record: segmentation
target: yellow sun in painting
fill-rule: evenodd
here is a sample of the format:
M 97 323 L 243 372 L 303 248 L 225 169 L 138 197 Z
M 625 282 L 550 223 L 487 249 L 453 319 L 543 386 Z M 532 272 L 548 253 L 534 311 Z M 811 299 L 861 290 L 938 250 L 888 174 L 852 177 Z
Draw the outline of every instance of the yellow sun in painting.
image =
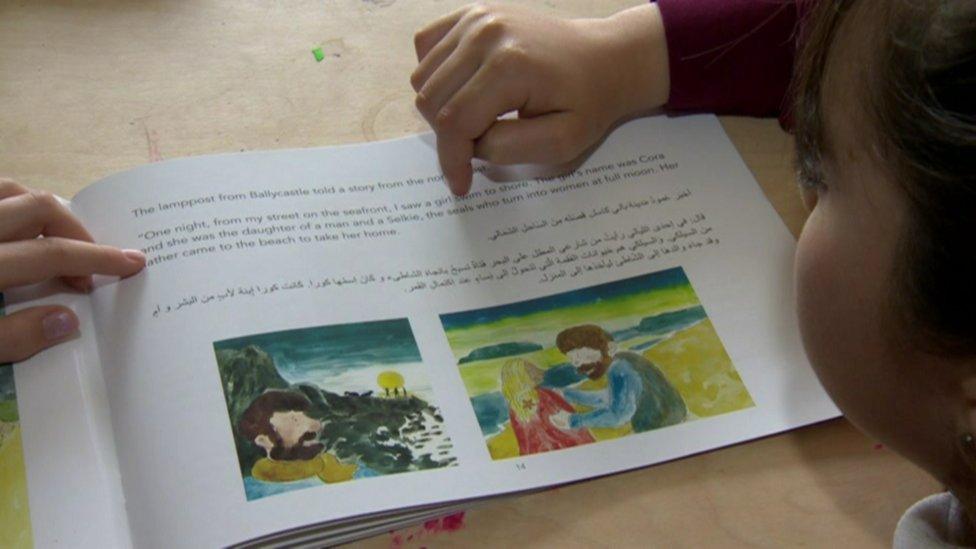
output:
M 383 371 L 377 377 L 377 382 L 380 388 L 383 389 L 385 396 L 406 396 L 406 391 L 404 387 L 404 378 L 400 373 L 393 371 Z

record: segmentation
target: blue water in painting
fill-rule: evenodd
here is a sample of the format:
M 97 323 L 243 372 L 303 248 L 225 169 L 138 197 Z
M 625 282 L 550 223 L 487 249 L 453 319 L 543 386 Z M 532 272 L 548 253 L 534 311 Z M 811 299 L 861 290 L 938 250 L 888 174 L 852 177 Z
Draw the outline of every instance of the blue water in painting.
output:
M 316 477 L 290 482 L 264 482 L 249 476 L 243 478 L 247 500 L 252 501 L 256 499 L 287 492 L 294 490 L 324 485 L 324 483 Z
M 248 501 L 252 501 L 256 499 L 300 489 L 321 486 L 327 485 L 317 477 L 312 477 L 296 481 L 288 482 L 266 482 L 255 479 L 251 476 L 247 476 L 243 478 L 246 495 Z M 382 476 L 382 474 L 360 464 L 353 478 L 356 479 L 368 478 Z
M 338 375 L 344 372 L 378 364 L 390 365 L 421 362 L 421 356 L 407 319 L 387 320 L 315 327 L 251 335 L 215 342 L 214 350 L 239 349 L 254 344 L 272 356 L 276 366 L 287 379 L 292 372 L 315 370 L 326 370 L 332 375 Z
M 640 351 L 648 349 L 653 346 L 662 341 L 662 337 L 657 339 L 653 339 L 643 343 L 630 347 L 630 350 L 635 351 Z
M 375 477 L 382 476 L 382 473 L 380 473 L 363 465 L 359 465 L 359 467 L 353 477 L 354 479 L 369 478 Z
M 496 392 L 487 393 L 471 398 L 471 402 L 479 424 L 484 435 L 487 436 L 497 433 L 502 429 L 502 425 L 509 420 L 509 410 L 507 401 L 501 392 L 495 391 Z

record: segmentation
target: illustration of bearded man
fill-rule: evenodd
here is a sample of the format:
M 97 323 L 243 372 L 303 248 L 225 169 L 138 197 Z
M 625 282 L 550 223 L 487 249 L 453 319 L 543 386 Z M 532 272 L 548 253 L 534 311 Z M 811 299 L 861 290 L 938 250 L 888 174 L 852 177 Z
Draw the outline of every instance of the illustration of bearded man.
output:
M 594 381 L 606 380 L 606 389 L 588 390 L 569 388 L 562 390 L 563 396 L 572 403 L 589 407 L 590 411 L 579 413 L 560 412 L 550 417 L 553 424 L 566 429 L 621 427 L 629 422 L 633 432 L 642 432 L 682 422 L 687 416 L 687 409 L 680 395 L 656 365 L 638 353 L 627 351 L 617 351 L 613 337 L 597 325 L 582 325 L 566 329 L 558 334 L 556 344 L 560 351 L 566 355 L 581 374 Z

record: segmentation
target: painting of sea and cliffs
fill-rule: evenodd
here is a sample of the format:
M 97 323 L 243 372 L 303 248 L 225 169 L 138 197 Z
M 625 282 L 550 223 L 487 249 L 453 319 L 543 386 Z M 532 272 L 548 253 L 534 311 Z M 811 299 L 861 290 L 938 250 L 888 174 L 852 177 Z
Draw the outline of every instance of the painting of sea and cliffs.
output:
M 444 315 L 440 318 L 490 454 L 495 460 L 552 451 L 635 434 L 747 408 L 755 405 L 681 267 L 517 303 Z
M 213 343 L 247 499 L 252 500 L 289 491 L 390 474 L 452 466 L 456 464 L 451 441 L 447 435 L 408 320 L 398 319 L 306 328 L 245 336 Z

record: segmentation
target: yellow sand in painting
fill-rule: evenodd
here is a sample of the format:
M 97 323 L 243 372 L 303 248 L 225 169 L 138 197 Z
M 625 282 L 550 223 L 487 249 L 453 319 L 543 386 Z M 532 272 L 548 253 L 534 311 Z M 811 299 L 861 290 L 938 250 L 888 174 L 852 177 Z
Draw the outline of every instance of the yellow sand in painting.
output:
M 503 430 L 487 439 L 487 446 L 492 459 L 497 460 L 520 456 L 517 439 L 510 423 L 506 423 Z M 596 441 L 608 440 L 622 437 L 632 433 L 629 423 L 623 426 L 614 428 L 600 428 L 590 429 L 590 433 Z M 579 411 L 587 410 L 584 408 Z
M 492 458 L 496 460 L 519 456 L 520 454 L 517 440 L 510 422 L 505 424 L 504 429 L 499 433 L 491 437 L 487 441 L 487 447 Z
M 15 425 L 0 445 L 0 547 L 20 549 L 32 547 L 32 535 L 30 523 L 27 489 L 21 437 L 19 426 Z
M 688 408 L 695 416 L 704 417 L 717 415 L 754 406 L 753 402 L 717 335 L 710 320 L 706 319 L 678 333 L 647 350 L 643 355 L 658 366 L 682 396 Z
M 589 430 L 591 434 L 596 441 L 608 440 L 622 437 L 633 433 L 630 423 L 628 422 L 617 427 L 590 428 Z M 578 407 L 580 412 L 585 412 L 590 410 L 587 408 Z

